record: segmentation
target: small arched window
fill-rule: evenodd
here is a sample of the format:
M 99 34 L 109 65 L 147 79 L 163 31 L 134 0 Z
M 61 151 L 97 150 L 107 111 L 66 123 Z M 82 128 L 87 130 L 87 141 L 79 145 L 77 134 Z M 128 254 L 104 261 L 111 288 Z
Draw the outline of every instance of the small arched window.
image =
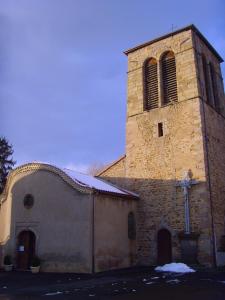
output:
M 28 209 L 32 208 L 34 204 L 34 199 L 33 195 L 30 194 L 26 194 L 23 200 L 24 207 Z
M 128 238 L 131 240 L 135 240 L 136 238 L 136 226 L 135 217 L 133 212 L 130 212 L 128 215 Z
M 206 97 L 206 102 L 209 104 L 211 104 L 210 90 L 209 78 L 208 67 L 206 59 L 204 55 L 202 55 L 202 62 L 204 78 L 205 91 Z
M 164 99 L 163 103 L 166 104 L 173 102 L 178 100 L 177 93 L 177 87 L 176 68 L 176 62 L 174 53 L 171 51 L 167 51 L 163 56 L 161 61 L 162 73 L 163 96 Z
M 158 80 L 157 67 L 157 63 L 156 59 L 152 58 L 150 58 L 145 62 L 144 67 L 144 110 L 148 110 L 153 109 L 158 107 L 159 94 L 158 91 Z

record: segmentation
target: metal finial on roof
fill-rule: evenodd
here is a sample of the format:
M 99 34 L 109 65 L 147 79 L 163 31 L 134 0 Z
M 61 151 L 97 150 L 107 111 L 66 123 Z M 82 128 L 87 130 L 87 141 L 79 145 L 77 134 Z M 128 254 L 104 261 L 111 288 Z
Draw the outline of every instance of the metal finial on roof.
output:
M 178 26 L 174 26 L 174 24 L 171 25 L 171 29 L 172 35 L 174 31 L 177 27 Z

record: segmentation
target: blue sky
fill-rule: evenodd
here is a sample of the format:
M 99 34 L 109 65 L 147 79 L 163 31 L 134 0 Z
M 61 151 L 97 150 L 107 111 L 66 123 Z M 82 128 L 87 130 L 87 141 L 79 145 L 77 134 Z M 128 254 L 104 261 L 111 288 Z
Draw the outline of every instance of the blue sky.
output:
M 98 163 L 107 163 L 117 158 L 125 152 L 126 92 L 127 59 L 122 51 L 171 31 L 172 23 L 176 29 L 194 23 L 225 59 L 225 0 L 156 1 L 103 0 L 0 0 L 0 135 L 5 135 L 14 146 L 14 158 L 18 164 L 35 160 L 48 162 L 58 165 L 85 170 L 88 165 Z M 225 74 L 225 69 L 223 64 L 223 77 Z

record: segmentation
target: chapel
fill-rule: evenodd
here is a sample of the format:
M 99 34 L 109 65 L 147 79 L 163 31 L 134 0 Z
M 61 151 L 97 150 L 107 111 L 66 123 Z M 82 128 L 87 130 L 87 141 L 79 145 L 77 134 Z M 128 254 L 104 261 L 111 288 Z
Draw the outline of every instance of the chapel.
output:
M 135 222 L 136 208 L 138 198 L 136 194 L 114 186 L 99 179 L 67 169 L 63 169 L 46 163 L 34 162 L 17 167 L 10 174 L 4 191 L 1 196 L 0 219 L 0 255 L 2 266 L 5 255 L 12 256 L 13 266 L 18 270 L 29 270 L 35 255 L 41 259 L 41 272 L 60 272 L 91 273 L 109 270 L 115 268 L 125 268 L 135 264 L 136 242 Z
M 51 272 L 67 272 L 90 273 L 134 266 L 160 265 L 171 262 L 183 262 L 208 266 L 225 266 L 225 99 L 222 75 L 220 65 L 224 61 L 214 48 L 193 24 L 130 49 L 124 52 L 128 59 L 126 142 L 126 153 L 93 177 L 45 163 L 32 162 L 18 167 L 9 174 L 5 189 L 0 198 L 0 261 L 2 266 L 4 255 L 11 255 L 15 269 L 29 269 L 33 256 L 38 255 L 41 260 L 41 270 Z

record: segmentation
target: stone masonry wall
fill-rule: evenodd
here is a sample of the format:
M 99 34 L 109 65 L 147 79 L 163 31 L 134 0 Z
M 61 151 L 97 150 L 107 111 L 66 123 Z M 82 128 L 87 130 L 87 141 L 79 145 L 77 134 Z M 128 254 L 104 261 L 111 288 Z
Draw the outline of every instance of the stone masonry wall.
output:
M 182 179 L 185 170 L 190 170 L 194 178 L 199 181 L 199 184 L 193 187 L 190 192 L 190 211 L 192 231 L 201 233 L 199 244 L 199 261 L 210 263 L 211 251 L 211 246 L 209 243 L 209 237 L 211 233 L 210 220 L 208 212 L 209 208 L 208 194 L 206 185 L 203 146 L 201 130 L 201 122 L 199 108 L 199 100 L 195 99 L 188 102 L 183 102 L 133 117 L 128 120 L 126 173 L 127 183 L 127 188 L 138 193 L 140 197 L 138 209 L 138 220 L 139 232 L 138 238 L 140 262 L 155 264 L 157 257 L 157 247 L 156 243 L 158 230 L 164 227 L 170 230 L 173 238 L 173 260 L 180 260 L 180 246 L 178 238 L 178 233 L 184 229 L 184 197 L 181 188 L 175 186 L 177 181 Z M 159 137 L 154 134 L 157 127 L 157 123 L 163 121 L 165 124 L 165 136 Z
M 194 178 L 198 180 L 199 184 L 193 187 L 190 192 L 190 205 L 191 227 L 192 231 L 200 233 L 198 258 L 199 262 L 210 265 L 212 261 L 211 220 L 208 213 L 210 206 L 205 174 L 205 166 L 199 96 L 192 32 L 189 30 L 157 42 L 133 52 L 128 55 L 128 110 L 126 152 L 126 177 L 130 179 L 130 188 L 140 194 L 139 209 L 139 229 L 138 241 L 140 262 L 146 264 L 155 264 L 157 260 L 157 232 L 161 227 L 169 229 L 172 235 L 173 247 L 173 260 L 179 260 L 181 255 L 178 233 L 184 229 L 184 199 L 181 189 L 175 186 L 178 180 L 182 179 L 185 170 L 190 170 Z M 159 61 L 163 53 L 168 50 L 175 52 L 177 72 L 178 103 L 164 106 L 162 96 L 160 100 L 161 108 L 143 112 L 143 84 L 142 67 L 144 62 L 147 58 L 154 57 Z M 158 137 L 157 127 L 159 122 L 163 122 L 164 132 L 164 137 Z M 160 62 L 158 70 L 160 76 Z
M 136 114 L 143 113 L 143 65 L 147 58 L 153 57 L 159 62 L 162 56 L 165 52 L 170 50 L 174 52 L 176 56 L 177 71 L 178 87 L 179 101 L 191 99 L 198 95 L 198 90 L 195 70 L 193 44 L 191 30 L 189 30 L 165 39 L 161 40 L 150 45 L 132 52 L 128 56 L 128 87 L 127 92 L 128 96 L 127 103 L 127 116 L 129 117 Z M 159 81 L 160 98 L 161 98 L 161 86 Z M 160 73 L 160 62 L 158 64 L 158 73 Z M 160 106 L 162 105 L 162 99 L 160 99 Z
M 126 184 L 125 173 L 125 166 L 126 156 L 123 157 L 104 170 L 98 174 L 98 176 L 105 180 L 109 181 L 114 184 L 125 188 Z
M 202 100 L 202 107 L 201 112 L 202 116 L 204 141 L 205 157 L 207 168 L 206 167 L 209 189 L 211 189 L 211 211 L 213 215 L 215 235 L 215 249 L 220 252 L 222 251 L 225 253 L 224 237 L 225 233 L 225 160 L 225 102 L 223 82 L 221 72 L 220 64 L 218 60 L 207 47 L 199 38 L 198 36 L 195 36 L 196 44 L 196 51 L 198 74 L 199 83 Z M 207 63 L 211 63 L 216 71 L 216 77 L 218 100 L 220 108 L 218 114 L 212 106 L 206 104 L 206 92 L 203 72 L 202 59 L 202 55 L 205 56 Z M 210 81 L 211 88 L 212 90 L 212 84 Z
M 214 219 L 217 244 L 219 250 L 222 235 L 224 235 L 225 205 L 224 196 L 225 186 L 225 141 L 224 137 L 225 127 L 225 121 L 223 117 L 218 115 L 213 108 L 206 104 L 203 111 L 203 105 L 206 92 L 202 70 L 202 52 L 204 52 L 207 60 L 212 62 L 216 70 L 218 81 L 218 90 L 221 115 L 224 115 L 224 95 L 221 72 L 218 60 L 194 32 L 188 30 L 128 53 L 128 85 L 126 143 L 126 159 L 118 166 L 112 166 L 100 175 L 110 181 L 139 194 L 140 198 L 138 205 L 138 236 L 137 234 L 139 264 L 157 264 L 157 233 L 160 228 L 167 228 L 172 234 L 172 254 L 174 262 L 181 259 L 180 243 L 177 235 L 184 230 L 184 197 L 181 188 L 176 186 L 178 180 L 182 179 L 185 171 L 189 170 L 193 177 L 199 182 L 189 190 L 190 200 L 190 211 L 191 231 L 201 234 L 198 241 L 198 261 L 205 265 L 213 265 L 213 255 L 212 210 Z M 177 78 L 178 102 L 164 106 L 161 88 L 161 68 L 160 61 L 162 54 L 171 49 L 175 53 Z M 159 92 L 159 108 L 148 111 L 143 111 L 143 65 L 146 59 L 155 57 L 158 62 Z M 164 136 L 158 137 L 158 123 L 163 123 Z M 210 169 L 210 173 L 212 192 L 212 206 L 210 199 L 208 165 Z M 209 154 L 207 157 L 207 148 L 205 136 L 207 130 Z M 206 131 L 204 121 L 206 118 Z M 125 167 L 125 173 L 121 172 Z M 206 117 L 204 118 L 204 109 Z
M 202 41 L 197 35 L 193 35 L 193 41 L 195 50 L 196 58 L 196 67 L 198 71 L 197 76 L 199 84 L 199 94 L 202 99 L 206 102 L 206 87 L 204 77 L 202 59 L 202 55 L 204 55 L 207 63 L 208 74 L 209 76 L 209 63 L 211 63 L 215 69 L 216 75 L 218 98 L 220 110 L 220 114 L 222 114 L 225 118 L 225 101 L 224 88 L 222 75 L 219 61 L 218 60 L 215 56 Z M 209 83 L 212 90 L 212 83 L 209 79 Z M 213 103 L 213 99 L 211 99 L 211 103 Z
M 212 202 L 212 208 L 214 223 L 216 239 L 216 250 L 225 252 L 225 249 L 223 243 L 223 236 L 225 236 L 225 140 L 224 136 L 225 130 L 225 119 L 209 106 L 206 104 L 204 104 L 205 108 L 206 124 L 207 147 L 208 151 L 208 169 L 210 176 L 210 183 Z

